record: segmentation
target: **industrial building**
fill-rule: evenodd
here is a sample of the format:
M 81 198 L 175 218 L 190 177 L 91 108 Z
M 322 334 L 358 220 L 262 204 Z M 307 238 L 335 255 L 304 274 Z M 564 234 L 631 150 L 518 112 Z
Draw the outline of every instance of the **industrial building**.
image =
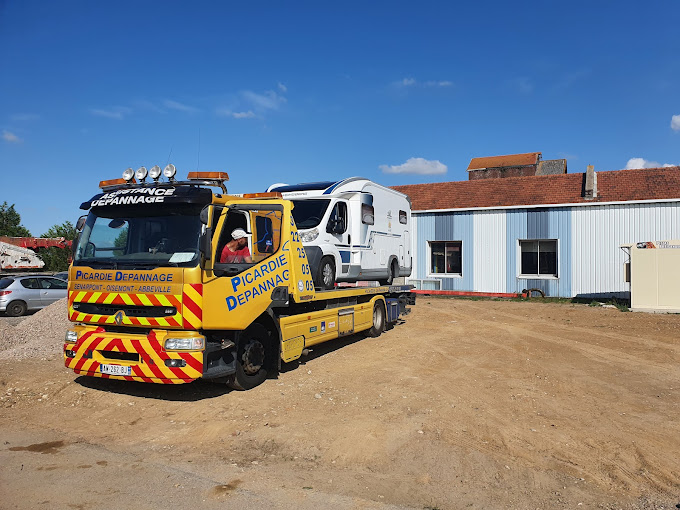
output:
M 583 173 L 567 173 L 566 160 L 541 161 L 541 152 L 473 159 L 469 165 L 469 181 L 406 185 L 393 187 L 411 197 L 413 225 L 413 271 L 408 281 L 420 289 L 492 293 L 519 293 L 526 289 L 540 289 L 550 297 L 628 297 L 630 288 L 624 277 L 624 265 L 628 255 L 619 247 L 643 241 L 680 239 L 680 167 L 595 172 L 591 166 Z

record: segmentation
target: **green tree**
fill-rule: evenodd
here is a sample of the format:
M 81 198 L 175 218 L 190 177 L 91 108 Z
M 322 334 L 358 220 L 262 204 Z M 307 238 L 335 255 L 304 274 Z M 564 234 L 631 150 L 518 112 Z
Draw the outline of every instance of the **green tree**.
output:
M 113 252 L 114 256 L 118 257 L 124 254 L 127 246 L 128 240 L 128 224 L 123 229 L 119 234 L 114 241 L 114 247 L 121 248 L 120 250 L 114 250 Z
M 49 271 L 64 271 L 68 269 L 69 259 L 71 253 L 70 249 L 66 248 L 51 247 L 49 248 L 41 248 L 37 251 L 39 256 L 45 263 L 44 270 Z M 68 240 L 75 240 L 77 236 L 77 232 L 73 224 L 69 221 L 66 221 L 62 224 L 53 226 L 40 237 L 45 238 L 58 238 L 62 237 Z
M 10 205 L 5 201 L 0 207 L 0 236 L 19 237 L 31 237 L 31 234 L 28 229 L 21 225 L 21 219 L 19 214 L 15 209 L 15 204 Z

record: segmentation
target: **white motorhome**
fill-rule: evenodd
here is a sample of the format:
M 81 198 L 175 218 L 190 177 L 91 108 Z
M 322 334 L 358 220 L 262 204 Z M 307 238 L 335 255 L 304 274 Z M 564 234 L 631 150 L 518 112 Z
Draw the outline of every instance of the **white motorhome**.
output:
M 284 198 L 294 202 L 293 215 L 307 254 L 316 286 L 327 289 L 332 288 L 336 281 L 350 282 L 376 280 L 383 284 L 391 284 L 395 277 L 410 276 L 412 268 L 411 243 L 411 206 L 409 196 L 360 177 L 354 177 L 336 182 L 318 182 L 293 185 L 275 184 L 268 188 L 268 192 L 280 192 Z

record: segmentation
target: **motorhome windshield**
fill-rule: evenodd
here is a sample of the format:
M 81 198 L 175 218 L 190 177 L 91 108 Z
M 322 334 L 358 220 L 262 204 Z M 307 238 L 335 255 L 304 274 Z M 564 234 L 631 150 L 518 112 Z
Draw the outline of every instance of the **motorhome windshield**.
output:
M 199 236 L 202 226 L 199 217 L 201 205 L 195 204 L 173 204 L 168 206 L 144 207 L 129 206 L 125 207 L 101 207 L 92 209 L 79 238 L 74 255 L 74 263 L 99 268 L 109 268 L 146 269 L 161 266 L 171 266 L 192 267 L 198 263 Z
M 292 213 L 297 227 L 299 229 L 310 229 L 318 226 L 322 219 L 330 202 L 328 199 L 293 200 L 294 208 Z

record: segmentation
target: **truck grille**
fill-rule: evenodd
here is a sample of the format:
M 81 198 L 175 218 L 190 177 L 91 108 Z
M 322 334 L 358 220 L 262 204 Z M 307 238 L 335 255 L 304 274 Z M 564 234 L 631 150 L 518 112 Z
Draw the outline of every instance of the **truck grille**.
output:
M 114 351 L 109 351 L 105 350 L 100 352 L 105 358 L 115 360 L 125 361 L 138 362 L 139 360 L 139 354 L 135 353 L 131 353 Z
M 97 315 L 106 315 L 111 316 L 122 310 L 129 317 L 165 317 L 177 315 L 177 309 L 172 306 L 143 306 L 143 307 L 132 305 L 112 305 L 93 303 L 76 303 L 72 305 L 74 310 L 83 313 Z

